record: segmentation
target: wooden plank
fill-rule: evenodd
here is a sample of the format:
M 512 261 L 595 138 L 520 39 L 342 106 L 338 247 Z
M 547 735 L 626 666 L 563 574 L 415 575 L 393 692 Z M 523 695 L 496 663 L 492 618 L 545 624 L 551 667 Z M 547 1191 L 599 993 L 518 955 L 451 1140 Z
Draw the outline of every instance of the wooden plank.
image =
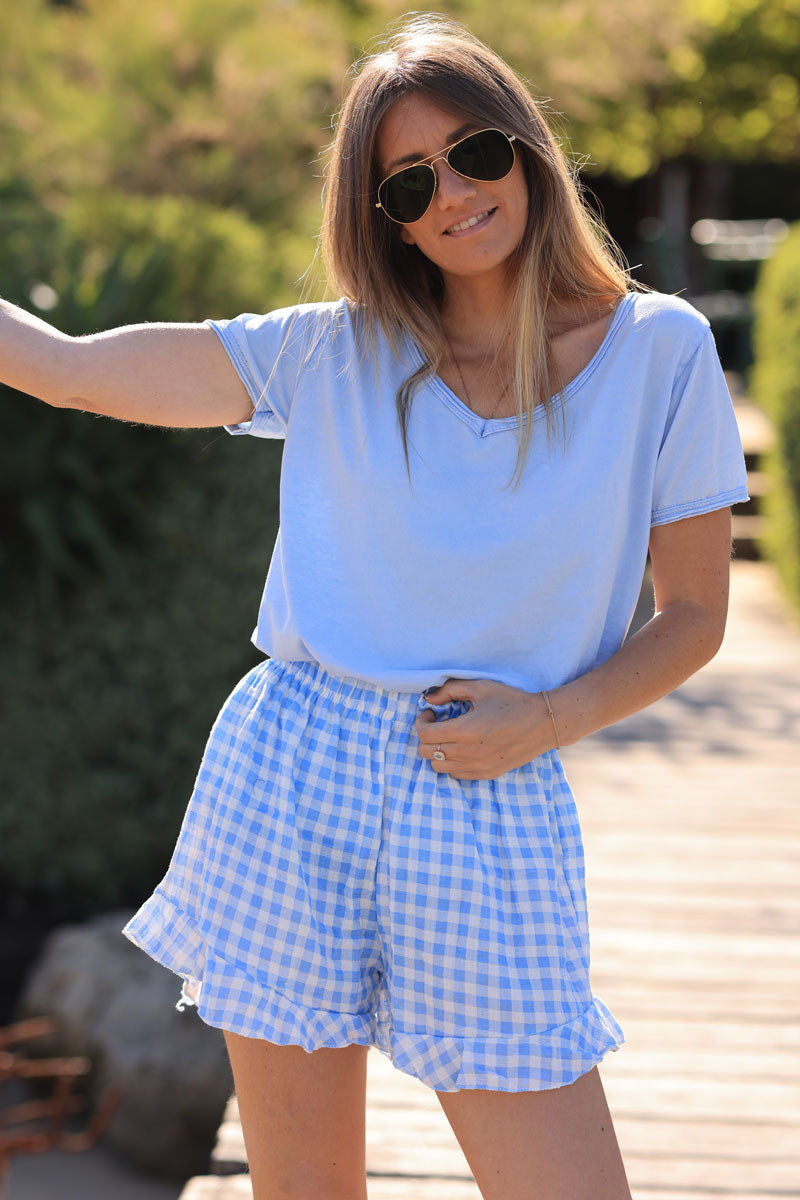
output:
M 249 1176 L 241 1175 L 224 1178 L 216 1176 L 200 1176 L 190 1179 L 181 1193 L 179 1200 L 253 1200 L 253 1195 L 251 1183 Z
M 637 986 L 636 981 L 621 981 L 617 974 L 605 977 L 596 970 L 593 974 L 596 993 L 608 1006 L 625 1029 L 627 1012 L 662 1015 L 666 1019 L 675 1019 L 712 1024 L 729 1021 L 742 1022 L 745 1018 L 751 1025 L 751 1040 L 755 1043 L 768 1039 L 770 1029 L 775 1025 L 796 1019 L 796 996 L 792 994 L 783 999 L 757 995 L 754 999 L 745 992 L 738 996 L 718 990 L 710 994 L 703 989 L 693 993 L 680 984 L 647 989 Z
M 742 396 L 736 396 L 734 408 L 743 448 L 745 454 L 761 454 L 770 449 L 774 442 L 775 433 L 772 421 L 760 408 Z
M 637 1153 L 629 1151 L 620 1143 L 621 1151 L 625 1160 L 627 1174 L 633 1195 L 650 1194 L 654 1188 L 663 1187 L 667 1179 L 672 1189 L 681 1189 L 693 1197 L 702 1189 L 738 1198 L 744 1173 L 747 1189 L 762 1197 L 772 1195 L 797 1196 L 800 1177 L 797 1163 L 783 1163 L 753 1159 L 734 1161 L 726 1153 L 718 1158 L 708 1157 L 693 1158 L 677 1147 L 676 1152 L 660 1158 L 653 1155 L 641 1160 Z
M 766 518 L 757 514 L 745 514 L 733 513 L 732 518 L 732 538 L 735 543 L 743 542 L 759 542 L 765 535 L 767 531 L 767 525 Z M 748 481 L 748 486 L 751 496 L 755 494 Z M 738 552 L 742 551 L 737 547 Z
M 368 1200 L 481 1200 L 480 1192 L 473 1180 L 450 1180 L 437 1177 L 432 1178 L 403 1176 L 399 1177 L 368 1177 Z
M 763 822 L 758 830 L 748 831 L 746 837 L 737 829 L 728 826 L 722 829 L 692 831 L 692 838 L 687 838 L 685 829 L 677 831 L 671 828 L 660 833 L 657 846 L 652 848 L 647 861 L 647 867 L 654 860 L 672 861 L 679 866 L 689 862 L 707 867 L 713 864 L 715 869 L 732 861 L 750 870 L 781 865 L 786 862 L 800 863 L 800 844 L 787 843 L 785 838 L 776 835 L 772 829 L 765 830 Z M 630 858 L 640 862 L 642 852 L 641 831 L 615 827 L 594 835 L 601 839 L 604 853 L 613 853 L 615 860 Z
M 747 470 L 747 485 L 751 498 L 759 498 L 765 495 L 772 490 L 773 484 L 771 476 L 764 471 L 756 470 Z
M 211 1156 L 211 1170 L 214 1175 L 235 1175 L 246 1171 L 247 1160 L 237 1101 L 235 1095 L 229 1099 L 218 1131 L 214 1149 Z
M 629 889 L 630 898 L 636 901 L 625 914 L 625 923 L 616 925 L 620 929 L 655 929 L 668 920 L 672 928 L 690 931 L 700 928 L 710 932 L 728 933 L 739 930 L 745 935 L 774 931 L 777 922 L 782 926 L 781 933 L 794 938 L 800 933 L 800 900 L 785 900 L 777 912 L 771 899 L 754 909 L 750 901 L 737 896 L 679 895 L 667 891 L 639 900 L 635 889 Z M 595 888 L 589 922 L 594 929 L 609 926 L 615 918 L 619 921 L 619 898 L 599 896 Z
M 797 1052 L 795 1048 L 789 1053 L 778 1049 L 755 1047 L 749 1051 L 731 1049 L 726 1055 L 719 1046 L 707 1045 L 702 1048 L 677 1048 L 672 1044 L 662 1047 L 631 1037 L 629 1023 L 626 1023 L 626 1046 L 636 1046 L 635 1067 L 616 1068 L 610 1059 L 606 1071 L 638 1077 L 642 1075 L 653 1077 L 678 1073 L 686 1079 L 709 1079 L 721 1084 L 733 1082 L 744 1084 L 761 1081 L 788 1086 L 794 1094 L 796 1105 L 800 1103 L 800 1083 L 797 1072 Z
M 782 1192 L 771 1190 L 766 1193 L 762 1191 L 755 1192 L 748 1189 L 739 1187 L 734 1190 L 709 1190 L 702 1185 L 676 1190 L 649 1182 L 637 1185 L 633 1200 L 727 1200 L 770 1200 L 774 1197 L 783 1197 L 787 1200 L 797 1200 L 798 1191 Z
M 657 1047 L 669 1055 L 676 1047 L 713 1053 L 720 1058 L 730 1055 L 738 1055 L 752 1051 L 756 1056 L 766 1055 L 765 1062 L 769 1062 L 771 1053 L 785 1055 L 791 1071 L 800 1051 L 800 1023 L 789 1022 L 772 1026 L 768 1044 L 753 1044 L 751 1026 L 731 1020 L 723 1023 L 696 1025 L 682 1018 L 669 1019 L 661 1014 L 645 1016 L 625 1013 L 625 1031 L 631 1043 L 638 1042 Z
M 689 978 L 732 977 L 741 978 L 743 968 L 769 967 L 770 982 L 783 981 L 797 983 L 800 970 L 800 941 L 779 935 L 764 934 L 759 937 L 742 936 L 685 929 L 674 931 L 662 928 L 646 931 L 628 928 L 616 929 L 604 930 L 593 944 L 601 946 L 604 959 L 609 962 L 613 955 L 618 955 L 646 970 L 673 975 L 686 972 Z M 800 996 L 798 1013 L 800 1017 Z
M 638 1117 L 716 1120 L 729 1119 L 738 1125 L 759 1123 L 767 1113 L 775 1112 L 796 1128 L 800 1128 L 800 1097 L 797 1085 L 790 1081 L 771 1082 L 750 1079 L 746 1082 L 732 1078 L 723 1081 L 689 1074 L 646 1072 L 646 1056 L 637 1074 L 615 1074 L 606 1060 L 602 1073 L 604 1085 L 612 1112 Z
M 630 1146 L 632 1152 L 645 1159 L 661 1160 L 665 1155 L 685 1153 L 698 1161 L 702 1156 L 721 1157 L 733 1162 L 749 1162 L 754 1156 L 764 1160 L 772 1159 L 800 1166 L 800 1151 L 794 1123 L 776 1124 L 749 1122 L 739 1130 L 743 1136 L 732 1137 L 733 1122 L 729 1119 L 688 1119 L 684 1117 L 671 1118 L 662 1113 L 657 1120 L 621 1113 L 615 1116 L 615 1128 L 621 1146 Z

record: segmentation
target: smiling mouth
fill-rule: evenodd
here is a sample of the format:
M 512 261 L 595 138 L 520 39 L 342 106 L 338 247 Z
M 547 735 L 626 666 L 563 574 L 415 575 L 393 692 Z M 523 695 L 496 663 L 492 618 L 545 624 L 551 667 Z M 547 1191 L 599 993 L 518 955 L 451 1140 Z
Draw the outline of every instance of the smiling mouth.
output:
M 492 215 L 496 211 L 496 207 L 484 211 L 484 212 L 459 223 L 455 224 L 444 231 L 446 235 L 461 232 L 482 223 Z

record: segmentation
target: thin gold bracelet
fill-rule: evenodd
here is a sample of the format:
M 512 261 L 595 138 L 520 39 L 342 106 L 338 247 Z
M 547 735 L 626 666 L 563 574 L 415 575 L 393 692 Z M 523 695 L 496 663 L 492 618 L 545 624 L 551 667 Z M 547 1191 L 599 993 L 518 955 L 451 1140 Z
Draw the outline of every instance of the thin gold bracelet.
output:
M 555 716 L 550 700 L 549 696 L 547 691 L 543 690 L 540 693 L 543 698 L 547 707 L 547 710 L 554 729 L 556 740 L 556 748 L 560 748 L 560 738 Z

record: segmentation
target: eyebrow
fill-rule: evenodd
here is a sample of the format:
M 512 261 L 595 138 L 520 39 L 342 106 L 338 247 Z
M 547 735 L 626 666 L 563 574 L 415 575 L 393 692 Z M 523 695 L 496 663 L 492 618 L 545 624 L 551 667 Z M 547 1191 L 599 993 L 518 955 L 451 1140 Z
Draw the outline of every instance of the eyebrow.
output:
M 392 161 L 386 168 L 387 174 L 391 172 L 395 167 L 408 163 L 413 164 L 421 161 L 427 157 L 433 157 L 433 155 L 425 155 L 419 152 L 413 152 Z M 459 128 L 448 135 L 448 147 L 458 140 L 471 129 L 474 128 L 474 122 L 470 121 L 460 126 Z

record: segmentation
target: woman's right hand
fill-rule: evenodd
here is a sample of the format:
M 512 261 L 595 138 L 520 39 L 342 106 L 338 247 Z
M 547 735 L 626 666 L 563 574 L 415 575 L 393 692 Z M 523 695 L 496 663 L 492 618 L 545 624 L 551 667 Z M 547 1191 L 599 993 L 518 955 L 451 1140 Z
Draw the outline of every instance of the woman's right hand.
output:
M 65 335 L 44 321 L 7 302 L 0 300 L 0 382 L 39 398 L 54 407 L 73 408 L 138 423 L 177 428 L 203 428 L 243 422 L 252 415 L 253 405 L 215 331 L 203 324 L 157 323 L 127 326 L 77 338 Z

